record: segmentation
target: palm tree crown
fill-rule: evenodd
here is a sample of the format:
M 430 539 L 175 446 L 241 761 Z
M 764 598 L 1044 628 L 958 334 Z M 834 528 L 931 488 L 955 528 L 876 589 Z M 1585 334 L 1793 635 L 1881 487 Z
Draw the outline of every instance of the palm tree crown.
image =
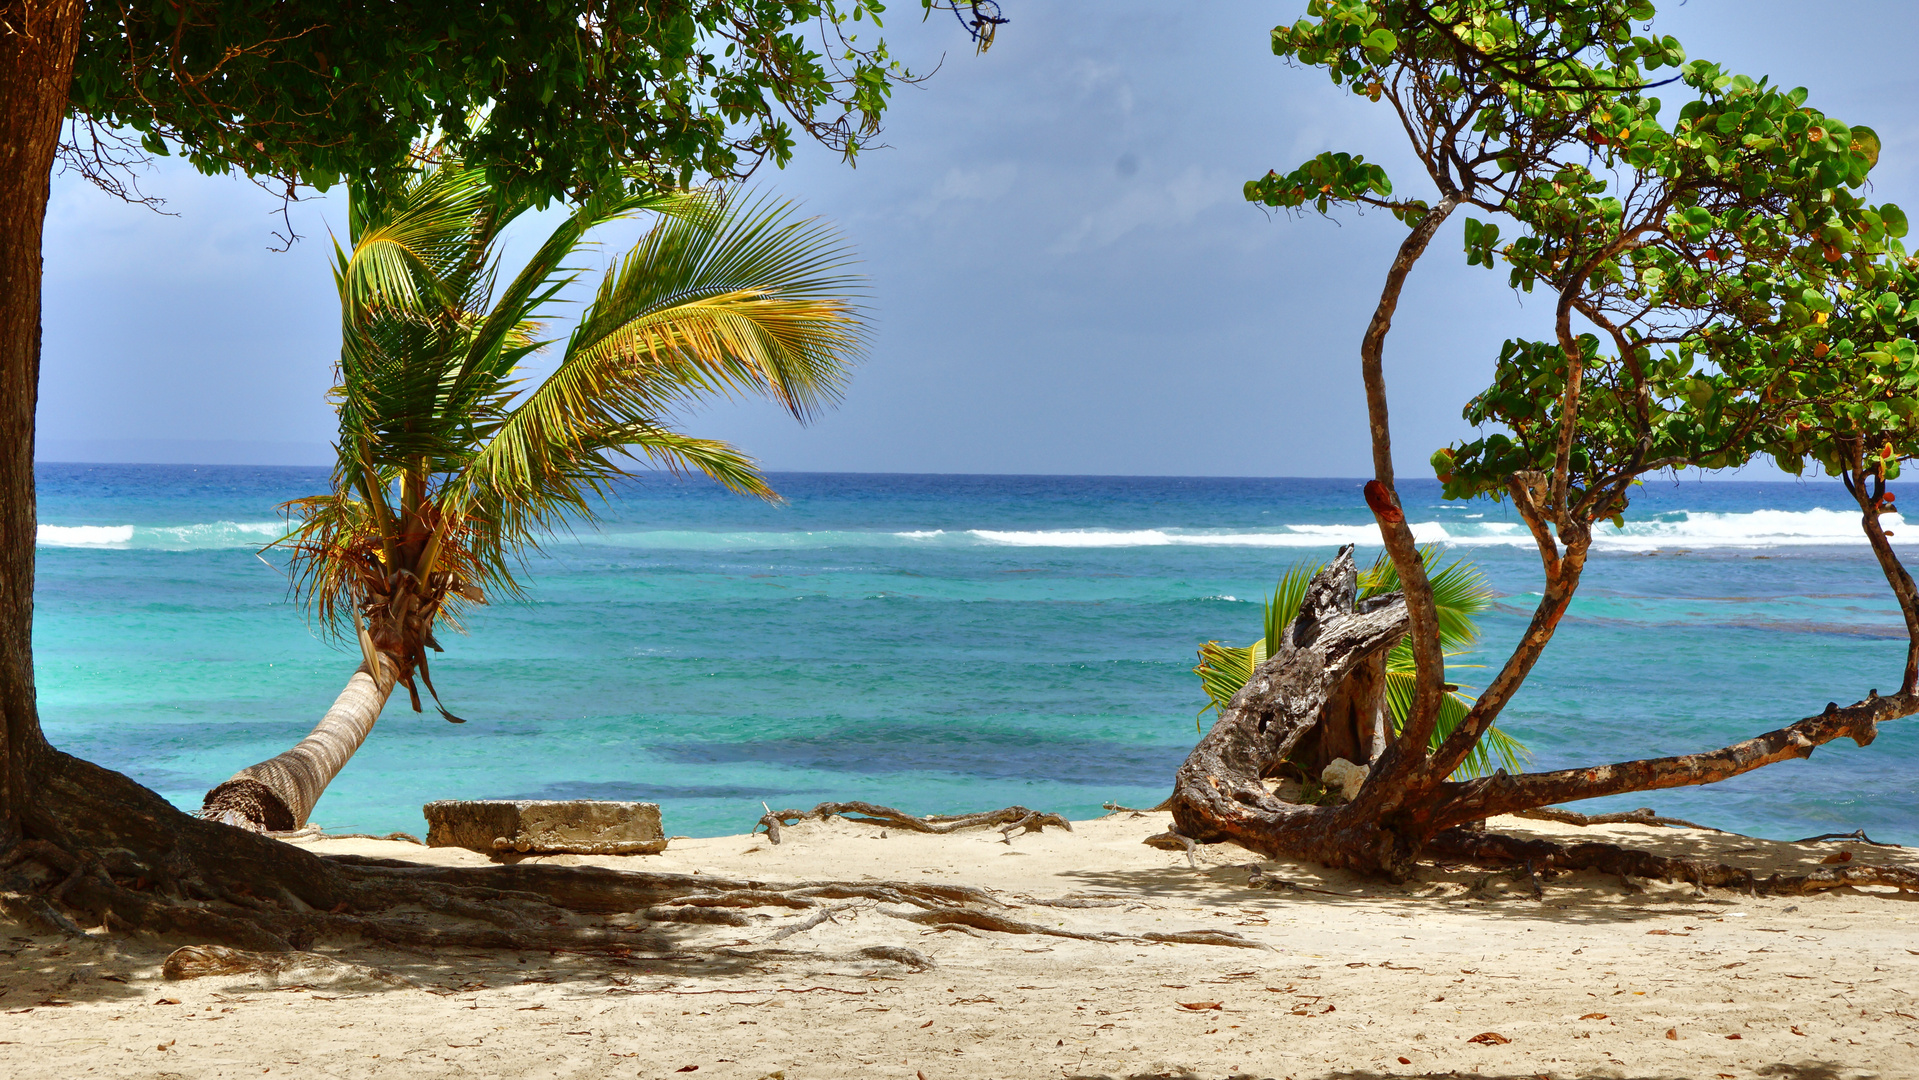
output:
M 324 624 L 357 637 L 373 671 L 382 652 L 420 708 L 413 670 L 432 688 L 425 649 L 437 649 L 433 628 L 491 592 L 521 593 L 514 569 L 551 532 L 594 518 L 596 505 L 635 460 L 673 471 L 699 471 L 738 493 L 776 497 L 752 461 L 727 443 L 684 436 L 669 425 L 672 412 L 701 397 L 769 396 L 802 421 L 835 399 L 865 340 L 846 248 L 828 228 L 774 201 L 708 191 L 588 197 L 504 286 L 499 251 L 502 229 L 531 207 L 505 201 L 481 169 L 429 156 L 428 164 L 381 210 L 351 202 L 348 247 L 336 243 L 334 275 L 342 306 L 342 346 L 334 397 L 339 419 L 338 459 L 328 493 L 287 504 L 293 527 L 278 544 L 291 552 L 295 590 Z M 598 225 L 649 213 L 657 220 L 634 248 L 607 271 L 562 344 L 542 322 L 580 272 L 566 265 Z M 546 377 L 528 381 L 520 366 L 534 353 L 558 347 L 558 362 Z

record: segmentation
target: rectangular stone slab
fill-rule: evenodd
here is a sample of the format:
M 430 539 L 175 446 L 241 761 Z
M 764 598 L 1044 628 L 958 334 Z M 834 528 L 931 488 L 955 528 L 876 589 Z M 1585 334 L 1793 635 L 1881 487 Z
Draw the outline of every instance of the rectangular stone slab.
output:
M 667 847 L 657 803 L 586 800 L 545 801 L 529 800 L 443 800 L 426 804 L 423 809 L 429 828 L 427 842 L 430 847 L 460 847 L 487 854 L 510 852 L 533 854 L 657 854 Z

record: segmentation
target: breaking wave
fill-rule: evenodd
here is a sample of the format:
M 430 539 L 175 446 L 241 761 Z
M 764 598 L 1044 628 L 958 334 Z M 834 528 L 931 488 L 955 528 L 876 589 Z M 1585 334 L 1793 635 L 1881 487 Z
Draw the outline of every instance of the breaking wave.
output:
M 1293 524 L 1250 530 L 1158 528 L 1112 529 L 999 530 L 995 529 L 877 531 L 848 530 L 790 531 L 627 530 L 579 531 L 577 541 L 589 546 L 665 550 L 780 550 L 925 546 L 1080 549 L 1179 546 L 1322 549 L 1347 544 L 1376 546 L 1379 535 L 1372 524 Z M 1815 510 L 1729 513 L 1675 511 L 1616 527 L 1602 524 L 1595 537 L 1596 549 L 1624 552 L 1681 549 L 1853 546 L 1865 543 L 1855 511 Z M 260 547 L 282 534 L 283 524 L 226 521 L 179 526 L 97 525 L 39 525 L 38 542 L 42 547 L 135 550 L 195 550 Z M 1514 522 L 1457 518 L 1413 524 L 1417 541 L 1462 546 L 1530 546 L 1534 541 L 1522 525 Z M 1897 545 L 1919 539 L 1905 534 L 1901 517 L 1889 514 L 1884 520 Z
M 247 523 L 223 521 L 179 526 L 96 525 L 75 526 L 40 524 L 37 530 L 37 544 L 42 547 L 135 550 L 174 550 L 179 551 L 260 547 L 281 535 L 286 527 L 279 522 Z

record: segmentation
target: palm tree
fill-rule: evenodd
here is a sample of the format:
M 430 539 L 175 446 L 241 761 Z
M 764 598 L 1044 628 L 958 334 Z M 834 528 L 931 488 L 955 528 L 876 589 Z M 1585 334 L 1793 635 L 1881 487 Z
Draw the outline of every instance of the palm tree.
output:
M 715 395 L 771 397 L 802 421 L 835 398 L 864 341 L 846 249 L 826 226 L 796 217 L 788 205 L 712 192 L 589 196 L 502 290 L 498 248 L 503 228 L 530 207 L 507 202 L 480 169 L 426 155 L 424 166 L 383 209 L 369 209 L 361 192 L 350 192 L 350 251 L 335 245 L 335 277 L 342 308 L 342 344 L 334 399 L 339 419 L 338 457 L 328 493 L 286 504 L 292 528 L 276 545 L 289 554 L 293 588 L 319 623 L 358 642 L 362 663 L 318 727 L 292 750 L 242 771 L 207 794 L 201 816 L 262 832 L 301 828 L 324 789 L 366 738 L 394 686 L 406 686 L 416 712 L 421 706 L 415 675 L 437 702 L 426 654 L 440 649 L 434 630 L 492 594 L 522 594 L 514 565 L 555 531 L 586 520 L 635 459 L 675 472 L 698 471 L 739 494 L 777 498 L 752 461 L 727 443 L 690 437 L 668 427 L 672 410 Z M 562 345 L 555 369 L 530 386 L 515 376 L 524 360 L 549 345 L 539 321 L 578 274 L 564 265 L 596 226 L 646 213 L 658 220 L 604 278 Z
M 1269 646 L 1297 617 L 1310 581 L 1326 564 L 1296 563 L 1283 575 L 1265 609 L 1264 636 L 1249 646 L 1235 648 L 1212 640 L 1199 648 L 1200 664 L 1194 668 L 1209 699 L 1201 714 L 1210 709 L 1223 714 L 1235 694 L 1246 684 L 1269 655 Z M 1460 559 L 1438 570 L 1439 549 L 1429 545 L 1419 549 L 1433 590 L 1442 646 L 1450 658 L 1471 647 L 1479 637 L 1475 618 L 1489 606 L 1494 594 L 1477 568 Z M 1388 654 L 1385 664 L 1385 698 L 1392 731 L 1396 736 L 1412 701 L 1416 665 L 1408 642 L 1402 639 Z M 1495 759 L 1505 768 L 1517 772 L 1526 753 L 1524 746 L 1496 727 L 1489 730 L 1459 770 L 1468 776 L 1490 772 Z M 1398 590 L 1400 581 L 1393 563 L 1383 555 L 1359 578 L 1358 600 Z M 1474 700 L 1449 683 L 1432 740 L 1437 747 L 1465 716 Z

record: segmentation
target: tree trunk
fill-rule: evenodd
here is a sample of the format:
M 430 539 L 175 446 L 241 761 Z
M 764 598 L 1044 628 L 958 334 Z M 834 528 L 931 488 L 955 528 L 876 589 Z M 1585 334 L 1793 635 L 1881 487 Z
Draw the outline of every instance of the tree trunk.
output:
M 364 661 L 322 720 L 298 745 L 264 762 L 245 768 L 206 794 L 200 817 L 256 832 L 287 831 L 303 827 L 322 793 L 368 736 L 398 679 L 393 665 L 378 653 L 372 654 L 380 659 L 380 677 L 373 675 Z
M 31 775 L 47 748 L 37 718 L 31 648 L 36 518 L 33 460 L 39 360 L 43 227 L 52 165 L 67 104 L 82 11 L 81 0 L 9 0 L 0 6 L 0 837 L 19 831 L 21 814 L 36 798 Z

